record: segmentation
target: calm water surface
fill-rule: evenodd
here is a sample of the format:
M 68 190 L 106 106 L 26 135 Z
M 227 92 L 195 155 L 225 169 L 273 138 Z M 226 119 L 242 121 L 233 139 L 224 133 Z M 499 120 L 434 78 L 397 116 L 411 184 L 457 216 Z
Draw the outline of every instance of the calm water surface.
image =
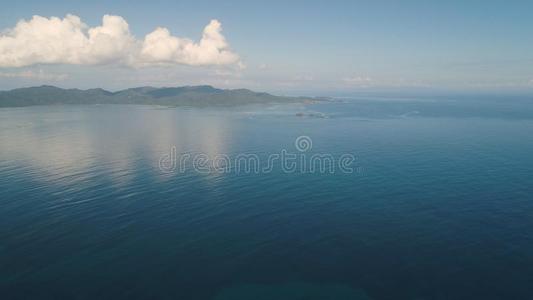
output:
M 138 106 L 56 106 L 0 109 L 0 290 L 3 299 L 447 299 L 533 299 L 533 99 L 471 98 L 460 99 L 355 99 L 315 105 L 248 107 L 221 110 Z M 178 155 L 189 153 L 224 154 L 231 157 L 245 152 L 264 157 L 284 149 L 295 152 L 294 139 L 303 135 L 313 138 L 310 153 L 355 154 L 358 172 L 347 174 L 285 173 L 278 167 L 267 173 L 199 173 L 192 169 L 168 174 L 158 168 L 159 159 L 175 145 Z

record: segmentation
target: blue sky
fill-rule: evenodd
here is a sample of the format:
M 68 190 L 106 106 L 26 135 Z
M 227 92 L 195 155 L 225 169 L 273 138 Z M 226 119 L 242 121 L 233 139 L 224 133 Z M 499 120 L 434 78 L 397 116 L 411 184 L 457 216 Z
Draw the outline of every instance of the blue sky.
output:
M 123 1 L 72 1 L 20 1 L 3 5 L 0 14 L 0 30 L 14 28 L 20 19 L 30 20 L 33 15 L 64 18 L 68 14 L 76 15 L 90 27 L 100 26 L 105 14 L 120 16 L 127 22 L 132 35 L 141 40 L 158 27 L 166 27 L 173 36 L 200 41 L 205 26 L 213 19 L 220 21 L 229 50 L 239 57 L 239 68 L 234 60 L 219 64 L 191 64 L 180 61 L 165 66 L 153 65 L 140 68 L 114 63 L 81 64 L 36 62 L 29 65 L 0 67 L 0 90 L 30 85 L 51 84 L 66 87 L 117 89 L 141 85 L 170 86 L 190 84 L 210 84 L 224 88 L 242 87 L 287 94 L 307 92 L 321 94 L 367 90 L 394 89 L 505 90 L 533 90 L 533 1 L 290 1 L 272 1 L 266 2 L 242 1 L 153 1 L 138 3 Z

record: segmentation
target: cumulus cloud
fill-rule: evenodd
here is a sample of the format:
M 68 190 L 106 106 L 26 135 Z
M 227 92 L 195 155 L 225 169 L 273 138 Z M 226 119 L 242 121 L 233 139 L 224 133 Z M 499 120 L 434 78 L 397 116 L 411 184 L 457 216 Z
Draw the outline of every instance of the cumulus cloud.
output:
M 87 65 L 118 64 L 136 67 L 179 64 L 195 66 L 220 65 L 242 65 L 238 55 L 231 51 L 230 47 L 222 33 L 222 27 L 219 21 L 213 20 L 204 28 L 201 40 L 197 42 L 190 39 L 173 36 L 168 29 L 160 27 L 148 34 L 141 40 L 134 37 L 129 30 L 129 24 L 120 16 L 104 15 L 101 26 L 89 28 L 78 16 L 68 15 L 62 19 L 55 17 L 47 18 L 35 15 L 30 21 L 20 20 L 14 28 L 6 30 L 0 37 L 0 67 L 21 67 L 38 64 L 64 64 Z

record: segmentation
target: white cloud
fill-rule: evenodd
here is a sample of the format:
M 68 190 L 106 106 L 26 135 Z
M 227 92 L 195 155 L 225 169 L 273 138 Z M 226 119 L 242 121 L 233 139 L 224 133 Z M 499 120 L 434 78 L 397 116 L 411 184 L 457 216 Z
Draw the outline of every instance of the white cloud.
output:
M 202 38 L 199 43 L 195 43 L 189 39 L 176 37 L 172 36 L 168 29 L 160 27 L 146 36 L 143 42 L 141 53 L 141 63 L 174 63 L 190 65 L 223 65 L 235 63 L 239 61 L 239 57 L 234 53 L 228 50 L 229 46 L 221 32 L 221 26 L 220 22 L 216 20 L 212 20 L 204 29 Z
M 160 27 L 147 35 L 141 40 L 135 38 L 130 32 L 128 23 L 120 16 L 104 15 L 101 26 L 90 28 L 78 17 L 73 15 L 68 15 L 63 19 L 55 17 L 47 18 L 35 15 L 30 21 L 20 20 L 14 28 L 6 30 L 4 34 L 0 35 L 0 67 L 20 67 L 38 64 L 66 64 L 85 65 L 118 64 L 136 67 L 179 64 L 195 66 L 218 65 L 227 65 L 234 64 L 239 67 L 243 65 L 237 54 L 231 51 L 228 43 L 222 33 L 221 23 L 214 19 L 204 28 L 202 38 L 198 43 L 190 39 L 172 36 L 168 29 Z
M 17 78 L 32 79 L 43 80 L 56 81 L 60 81 L 64 80 L 68 78 L 68 74 L 63 74 L 47 73 L 41 69 L 37 71 L 30 70 L 26 70 L 18 72 L 0 72 L 0 77 L 5 78 Z

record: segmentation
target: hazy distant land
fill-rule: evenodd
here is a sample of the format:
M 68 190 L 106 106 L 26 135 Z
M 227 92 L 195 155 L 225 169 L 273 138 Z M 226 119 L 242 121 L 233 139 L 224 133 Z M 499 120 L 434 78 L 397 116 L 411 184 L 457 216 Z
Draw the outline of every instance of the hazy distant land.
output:
M 22 88 L 6 91 L 0 91 L 0 107 L 17 107 L 41 105 L 86 104 L 134 104 L 176 106 L 233 106 L 251 104 L 312 102 L 319 99 L 304 97 L 292 97 L 276 96 L 266 93 L 255 92 L 245 89 L 218 89 L 211 86 L 193 86 L 157 88 L 153 87 L 141 87 L 112 92 L 101 89 L 82 90 L 78 89 L 64 89 L 52 86 L 41 86 L 37 87 Z

